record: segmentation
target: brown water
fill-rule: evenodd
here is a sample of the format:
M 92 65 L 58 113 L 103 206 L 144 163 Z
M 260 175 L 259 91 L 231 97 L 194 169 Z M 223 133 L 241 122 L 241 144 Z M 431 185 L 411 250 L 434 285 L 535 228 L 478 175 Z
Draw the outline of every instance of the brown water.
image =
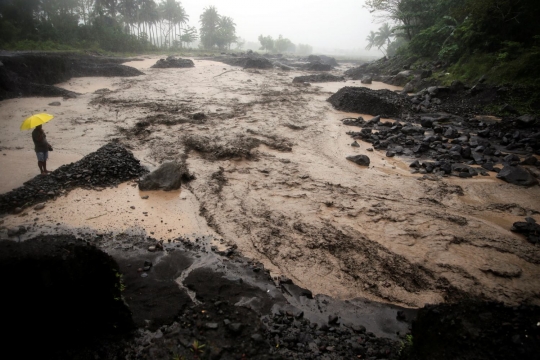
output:
M 368 144 L 360 142 L 360 148 L 351 147 L 352 140 L 345 132 L 353 129 L 340 123 L 341 118 L 360 116 L 336 111 L 325 100 L 342 86 L 362 86 L 358 81 L 305 86 L 292 85 L 292 78 L 302 72 L 285 73 L 275 70 L 246 71 L 223 64 L 204 60 L 195 60 L 195 69 L 149 69 L 157 57 L 129 63 L 144 72 L 145 76 L 126 79 L 83 78 L 69 84 L 84 94 L 53 109 L 45 104 L 57 99 L 17 99 L 0 103 L 0 109 L 4 115 L 0 146 L 32 162 L 30 133 L 20 133 L 17 128 L 24 117 L 35 110 L 47 109 L 58 116 L 44 128 L 51 142 L 62 152 L 81 156 L 93 151 L 114 136 L 135 149 L 135 154 L 151 167 L 183 155 L 183 138 L 200 139 L 208 149 L 241 148 L 256 138 L 264 143 L 252 150 L 252 159 L 237 157 L 217 160 L 205 153 L 189 152 L 188 165 L 197 178 L 178 193 L 152 194 L 148 200 L 141 200 L 137 189 L 129 185 L 98 192 L 78 190 L 47 204 L 46 215 L 9 216 L 5 220 L 10 226 L 29 222 L 38 216 L 36 228 L 58 223 L 71 227 L 87 227 L 101 231 L 125 231 L 136 228 L 163 239 L 173 238 L 184 232 L 216 232 L 247 256 L 259 260 L 276 275 L 283 274 L 316 293 L 328 294 L 343 299 L 361 297 L 415 307 L 439 301 L 463 292 L 512 303 L 526 300 L 540 304 L 540 250 L 508 230 L 511 224 L 530 214 L 540 222 L 540 187 L 523 188 L 503 183 L 492 177 L 469 180 L 453 178 L 426 180 L 409 172 L 408 159 L 386 158 L 382 152 L 367 152 Z M 188 119 L 191 113 L 201 111 L 208 115 L 204 123 L 181 122 L 177 125 L 151 125 L 149 134 L 134 134 L 131 130 L 136 121 L 159 114 L 168 119 Z M 2 158 L 0 180 L 23 181 L 30 176 Z M 346 155 L 365 154 L 371 158 L 370 168 L 362 168 L 346 160 Z M 521 269 L 521 276 L 506 279 L 492 273 L 510 269 Z M 113 91 L 102 96 L 83 91 L 84 86 L 93 89 L 108 87 Z M 388 86 L 375 82 L 371 88 L 383 88 Z M 200 211 L 210 223 L 212 231 L 200 216 Z M 221 167 L 223 182 L 216 180 Z M 293 151 L 283 151 L 288 143 Z

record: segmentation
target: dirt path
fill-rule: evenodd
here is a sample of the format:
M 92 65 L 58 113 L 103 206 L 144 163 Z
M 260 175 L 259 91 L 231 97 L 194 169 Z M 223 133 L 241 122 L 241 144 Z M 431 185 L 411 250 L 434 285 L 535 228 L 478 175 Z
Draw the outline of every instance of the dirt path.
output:
M 93 90 L 108 86 L 111 91 L 99 94 L 89 92 L 54 109 L 46 105 L 56 99 L 15 99 L 0 103 L 4 123 L 0 143 L 3 150 L 25 152 L 32 156 L 30 134 L 18 132 L 18 125 L 27 113 L 37 110 L 55 111 L 58 116 L 44 130 L 61 153 L 85 155 L 116 136 L 151 168 L 163 161 L 176 159 L 189 150 L 188 165 L 197 178 L 181 192 L 194 195 L 186 207 L 179 198 L 154 210 L 159 219 L 184 213 L 184 218 L 196 225 L 174 224 L 174 231 L 154 230 L 160 223 L 139 222 L 124 197 L 109 196 L 108 211 L 120 217 L 127 227 L 138 226 L 140 230 L 165 238 L 205 227 L 197 222 L 199 211 L 210 227 L 246 256 L 260 261 L 276 275 L 283 274 L 311 291 L 345 299 L 360 297 L 414 307 L 472 294 L 510 303 L 525 301 L 540 304 L 540 250 L 509 230 L 512 223 L 530 215 L 540 222 L 540 187 L 523 188 L 503 183 L 492 177 L 461 181 L 457 179 L 427 180 L 410 174 L 407 161 L 397 158 L 385 158 L 384 153 L 366 151 L 370 144 L 360 143 L 360 148 L 350 147 L 349 128 L 341 124 L 340 119 L 357 115 L 335 111 L 325 100 L 344 83 L 307 86 L 292 84 L 291 79 L 301 73 L 285 73 L 278 70 L 246 71 L 216 62 L 195 60 L 195 69 L 149 69 L 156 59 L 127 63 L 143 71 L 145 76 L 96 84 L 97 79 L 83 78 L 71 83 L 71 90 L 82 92 L 81 85 Z M 79 206 L 72 200 L 83 192 L 75 192 L 48 205 L 51 210 L 47 216 L 39 216 L 35 228 L 56 221 L 67 226 L 93 225 L 74 212 L 64 213 L 64 219 L 53 214 Z M 371 158 L 370 168 L 362 168 L 346 160 L 346 155 L 365 154 Z M 6 226 L 29 223 L 30 218 L 9 216 L 4 219 Z M 87 201 L 85 215 L 97 213 L 104 201 Z M 0 180 L 24 177 L 12 166 L 8 173 L 1 171 Z M 0 158 L 0 166 L 6 167 L 9 154 Z M 114 222 L 110 221 L 99 229 L 114 229 Z M 163 202 L 157 195 L 145 201 Z M 192 114 L 200 112 L 207 116 L 202 120 Z M 129 196 L 140 195 L 133 187 Z M 176 202 L 181 210 L 171 208 Z M 359 86 L 358 81 L 346 84 Z M 100 198 L 102 194 L 88 194 Z

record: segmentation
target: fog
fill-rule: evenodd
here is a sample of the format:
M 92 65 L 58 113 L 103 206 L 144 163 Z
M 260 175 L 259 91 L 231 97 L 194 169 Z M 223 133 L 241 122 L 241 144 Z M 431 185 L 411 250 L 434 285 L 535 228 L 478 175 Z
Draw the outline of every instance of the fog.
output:
M 364 50 L 367 44 L 365 39 L 371 30 L 376 31 L 380 24 L 375 21 L 372 15 L 363 5 L 363 1 L 353 0 L 326 1 L 294 0 L 275 0 L 267 2 L 259 1 L 233 0 L 180 0 L 189 17 L 189 24 L 199 28 L 199 17 L 205 7 L 213 5 L 217 8 L 219 14 L 232 17 L 236 24 L 237 35 L 249 42 L 258 43 L 257 37 L 261 34 L 277 37 L 281 34 L 296 44 L 301 43 L 313 46 L 314 52 L 341 53 L 350 52 L 381 57 L 381 53 L 375 50 L 369 51 Z

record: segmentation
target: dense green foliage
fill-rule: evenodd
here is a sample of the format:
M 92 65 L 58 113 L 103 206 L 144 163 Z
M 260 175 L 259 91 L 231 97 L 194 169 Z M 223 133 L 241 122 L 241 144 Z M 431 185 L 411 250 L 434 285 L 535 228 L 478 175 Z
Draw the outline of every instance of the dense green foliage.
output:
M 1 0 L 0 5 L 0 48 L 9 49 L 38 49 L 42 50 L 89 49 L 100 49 L 117 52 L 136 52 L 160 49 L 178 48 L 197 40 L 197 30 L 193 27 L 185 27 L 189 18 L 179 1 L 175 0 L 161 0 L 160 4 L 152 0 Z
M 456 74 L 464 78 L 472 79 L 482 73 L 492 73 L 497 81 L 535 81 L 540 78 L 535 65 L 540 61 L 540 22 L 536 19 L 540 13 L 540 1 L 536 0 L 366 0 L 366 6 L 380 17 L 392 21 L 395 25 L 392 30 L 396 40 L 406 41 L 408 45 L 401 52 L 417 57 L 441 60 L 445 63 L 454 65 L 451 69 Z M 368 44 L 378 45 L 374 33 L 368 37 Z

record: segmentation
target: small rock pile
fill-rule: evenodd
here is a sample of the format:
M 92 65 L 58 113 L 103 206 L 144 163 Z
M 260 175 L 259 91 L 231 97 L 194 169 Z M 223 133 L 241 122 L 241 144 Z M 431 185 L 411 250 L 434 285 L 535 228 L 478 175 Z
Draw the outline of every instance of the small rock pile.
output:
M 241 358 L 242 354 L 250 359 L 367 359 L 399 359 L 400 342 L 390 339 L 377 337 L 362 326 L 345 326 L 340 323 L 340 319 L 336 316 L 329 317 L 328 324 L 319 325 L 304 318 L 302 312 L 293 313 L 281 309 L 272 315 L 264 316 L 261 321 L 254 312 L 243 307 L 235 306 L 226 300 L 213 298 L 205 304 L 194 306 L 184 311 L 174 323 L 160 327 L 157 331 L 139 330 L 129 352 L 138 359 L 170 358 L 169 349 L 176 349 L 175 353 L 181 356 L 190 356 L 196 349 L 197 344 L 205 344 L 205 354 L 214 359 Z
M 303 318 L 303 312 L 294 313 L 281 310 L 272 316 L 264 317 L 263 321 L 267 328 L 265 332 L 266 342 L 271 345 L 275 354 L 284 359 L 317 359 L 321 358 L 336 359 L 398 359 L 400 346 L 398 342 L 387 338 L 377 338 L 372 332 L 366 332 L 365 326 L 345 326 L 340 323 L 340 319 L 336 316 L 329 316 L 328 323 L 321 326 Z
M 189 59 L 178 58 L 174 56 L 169 56 L 165 59 L 160 59 L 150 68 L 186 68 L 193 67 L 195 66 L 193 61 Z
M 41 174 L 30 180 L 20 187 L 7 193 L 0 195 L 0 213 L 4 213 L 25 207 L 57 196 L 77 187 L 88 188 L 99 188 L 117 185 L 122 182 L 140 177 L 148 172 L 133 155 L 132 153 L 121 145 L 116 143 L 109 143 L 75 163 L 64 165 L 45 176 Z
M 516 222 L 512 225 L 511 231 L 518 233 L 524 234 L 529 242 L 533 244 L 540 244 L 540 224 L 536 223 L 535 219 L 530 217 L 526 217 L 525 222 Z

